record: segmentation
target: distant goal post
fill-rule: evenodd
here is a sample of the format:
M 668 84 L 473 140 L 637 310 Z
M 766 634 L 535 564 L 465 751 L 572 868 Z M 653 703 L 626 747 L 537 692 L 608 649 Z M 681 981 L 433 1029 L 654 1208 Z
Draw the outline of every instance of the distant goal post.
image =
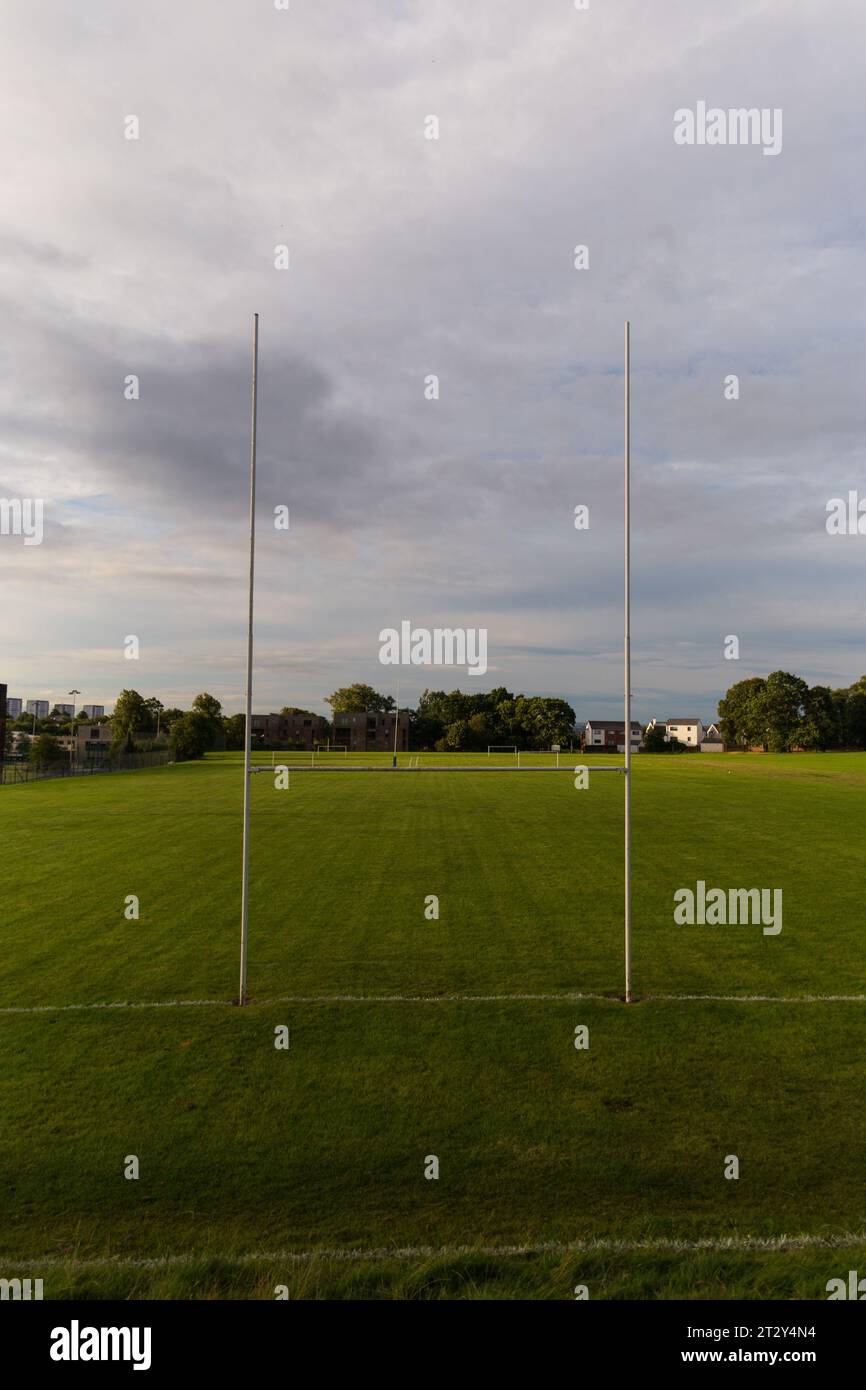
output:
M 324 744 L 318 743 L 314 745 L 314 753 L 317 755 L 321 753 L 332 753 L 347 756 L 349 750 L 347 745 L 341 745 L 328 743 Z

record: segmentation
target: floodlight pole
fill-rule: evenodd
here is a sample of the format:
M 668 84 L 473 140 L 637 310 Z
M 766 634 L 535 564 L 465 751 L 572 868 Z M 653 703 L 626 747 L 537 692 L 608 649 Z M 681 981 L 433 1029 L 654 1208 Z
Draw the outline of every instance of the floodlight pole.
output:
M 259 315 L 255 312 L 253 320 L 253 339 L 249 511 L 249 575 L 247 653 L 246 670 L 243 835 L 240 973 L 238 1003 L 242 1006 L 247 1004 L 247 969 L 248 947 L 250 806 L 251 774 L 251 743 L 254 589 L 256 470 L 258 337 Z
M 626 321 L 624 327 L 624 708 L 625 731 L 624 820 L 624 937 L 625 1003 L 632 1002 L 631 919 L 631 650 L 630 615 L 630 322 Z

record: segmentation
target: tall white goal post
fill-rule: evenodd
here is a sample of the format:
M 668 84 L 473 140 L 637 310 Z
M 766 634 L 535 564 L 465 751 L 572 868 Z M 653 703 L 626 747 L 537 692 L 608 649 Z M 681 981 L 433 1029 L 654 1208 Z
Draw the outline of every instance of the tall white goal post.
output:
M 630 321 L 624 323 L 624 757 L 625 761 L 624 790 L 624 951 L 625 1003 L 632 1003 L 631 920 L 631 690 L 630 579 Z
M 247 1003 L 248 928 L 249 912 L 249 863 L 251 764 L 254 589 L 256 470 L 257 418 L 257 382 L 259 315 L 255 312 L 253 319 L 250 461 L 249 494 L 249 564 L 247 649 L 246 672 L 243 825 L 241 926 L 240 970 L 238 1003 L 242 1006 Z

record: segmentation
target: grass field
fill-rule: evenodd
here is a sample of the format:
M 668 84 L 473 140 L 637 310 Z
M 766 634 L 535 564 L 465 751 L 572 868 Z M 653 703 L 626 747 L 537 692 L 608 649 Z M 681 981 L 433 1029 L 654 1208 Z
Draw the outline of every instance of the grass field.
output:
M 290 754 L 290 788 L 278 792 L 268 771 L 254 777 L 249 1009 L 236 1009 L 242 773 L 239 754 L 150 771 L 3 788 L 0 797 L 2 932 L 0 1015 L 3 1205 L 0 1274 L 43 1275 L 46 1296 L 269 1297 L 280 1283 L 296 1297 L 567 1298 L 584 1282 L 591 1297 L 823 1297 L 827 1280 L 866 1263 L 862 1063 L 866 970 L 860 897 L 866 835 L 866 755 L 637 757 L 634 768 L 635 1006 L 622 1006 L 622 777 L 590 772 L 590 789 L 577 792 L 568 771 L 427 773 L 385 767 L 390 759 L 331 757 L 344 771 L 306 772 Z M 713 886 L 783 888 L 783 931 L 770 938 L 757 926 L 676 926 L 672 893 L 700 879 Z M 740 1180 L 722 1177 L 728 1154 L 740 1157 Z M 274 1049 L 274 1028 L 290 1027 L 290 1050 Z M 589 1027 L 589 1050 L 574 1050 L 574 1028 Z M 424 1180 L 426 1156 L 439 1157 L 439 1181 Z M 498 761 L 472 755 L 449 759 L 462 768 Z M 129 1154 L 141 1161 L 137 1182 L 122 1175 Z M 125 899 L 140 898 L 140 920 L 124 918 Z M 429 894 L 440 898 L 439 920 L 424 919 Z M 382 773 L 352 772 L 348 764 L 376 761 Z

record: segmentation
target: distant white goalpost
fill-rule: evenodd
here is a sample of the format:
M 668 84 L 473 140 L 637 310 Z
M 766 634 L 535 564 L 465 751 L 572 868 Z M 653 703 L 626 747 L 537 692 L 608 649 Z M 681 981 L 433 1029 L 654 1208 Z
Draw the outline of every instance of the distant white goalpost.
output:
M 347 745 L 329 744 L 316 744 L 314 747 L 314 752 L 316 756 L 320 755 L 324 753 L 328 754 L 332 753 L 347 756 L 349 750 Z

